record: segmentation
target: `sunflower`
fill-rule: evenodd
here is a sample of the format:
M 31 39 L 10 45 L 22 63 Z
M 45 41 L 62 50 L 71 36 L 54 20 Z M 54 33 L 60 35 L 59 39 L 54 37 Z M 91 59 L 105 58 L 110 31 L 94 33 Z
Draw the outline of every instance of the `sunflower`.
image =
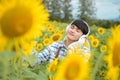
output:
M 57 42 L 61 40 L 62 39 L 62 35 L 59 33 L 55 34 L 54 33 L 51 37 L 51 41 L 53 42 Z
M 49 64 L 47 71 L 50 72 L 55 72 L 57 68 L 58 60 L 58 58 L 55 58 L 54 61 Z
M 108 52 L 107 60 L 108 64 L 108 72 L 107 77 L 110 77 L 111 79 L 112 80 L 118 80 L 118 76 L 120 75 L 119 71 L 120 59 L 119 53 L 120 47 L 120 31 L 119 33 L 120 29 L 117 25 L 116 27 L 111 29 L 112 35 L 112 37 L 108 39 L 108 49 L 109 47 Z M 113 76 L 114 75 L 116 76 Z
M 58 67 L 58 71 L 56 73 L 55 80 L 61 80 L 59 79 L 64 80 L 85 80 L 85 79 L 88 75 L 89 74 L 89 70 L 88 67 L 87 62 L 84 61 L 84 57 L 82 57 L 78 54 L 71 54 L 67 56 L 61 63 Z
M 93 35 L 89 35 L 88 37 L 90 40 L 91 42 L 94 38 L 94 36 Z
M 47 71 L 49 75 L 49 80 L 54 80 L 54 76 L 57 69 L 58 62 L 58 58 L 55 58 L 48 66 Z
M 107 46 L 106 45 L 102 45 L 100 48 L 101 53 L 102 52 L 106 52 L 107 50 Z
M 48 27 L 48 31 L 52 33 L 53 31 L 54 33 L 54 28 L 55 27 L 52 26 Z
M 36 47 L 37 51 L 39 51 L 43 49 L 43 44 L 42 43 L 38 43 Z
M 99 71 L 99 75 L 102 77 L 103 77 L 107 74 L 106 73 L 105 71 L 101 71 L 100 73 Z
M 99 41 L 96 37 L 95 39 L 93 39 L 91 43 L 93 44 L 91 45 L 95 48 L 98 47 L 99 43 Z
M 98 33 L 102 35 L 103 33 L 104 35 L 105 29 L 101 27 L 99 28 L 98 29 Z
M 23 43 L 36 37 L 36 35 L 38 35 L 41 31 L 42 30 L 46 29 L 44 28 L 44 24 L 49 20 L 49 15 L 47 11 L 42 3 L 42 0 L 2 0 L 0 4 L 0 38 L 1 38 L 0 42 L 3 41 L 1 42 L 5 41 L 3 45 L 0 45 L 0 49 L 1 47 L 5 48 L 3 49 L 8 48 L 8 45 L 11 46 L 10 50 L 13 50 L 13 48 L 17 51 L 19 52 L 19 49 Z
M 45 38 L 43 42 L 44 46 L 48 46 L 51 42 L 49 38 Z

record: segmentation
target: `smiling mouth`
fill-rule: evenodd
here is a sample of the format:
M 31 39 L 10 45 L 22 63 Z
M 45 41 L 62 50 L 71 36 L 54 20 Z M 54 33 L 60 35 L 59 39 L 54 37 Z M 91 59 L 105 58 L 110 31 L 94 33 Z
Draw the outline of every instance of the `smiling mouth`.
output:
M 69 33 L 69 35 L 74 36 L 72 33 Z

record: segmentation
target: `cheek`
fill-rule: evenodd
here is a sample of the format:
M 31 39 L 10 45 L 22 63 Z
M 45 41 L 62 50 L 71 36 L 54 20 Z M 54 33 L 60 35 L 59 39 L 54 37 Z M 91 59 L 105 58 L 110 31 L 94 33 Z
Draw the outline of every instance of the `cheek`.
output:
M 82 35 L 83 34 L 78 34 L 75 36 L 77 40 L 78 39 L 82 36 Z
M 75 38 L 77 41 L 80 37 L 81 36 L 75 36 Z
M 77 35 L 73 36 L 69 35 L 71 34 L 67 34 L 67 36 L 70 40 L 74 40 L 75 41 L 79 39 L 79 36 L 75 36 Z

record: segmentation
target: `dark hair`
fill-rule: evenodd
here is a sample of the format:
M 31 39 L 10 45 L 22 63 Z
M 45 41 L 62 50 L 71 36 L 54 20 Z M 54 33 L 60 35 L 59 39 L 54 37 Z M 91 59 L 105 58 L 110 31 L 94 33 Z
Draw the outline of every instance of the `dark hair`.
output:
M 87 23 L 81 20 L 76 20 L 72 22 L 71 25 L 74 25 L 78 27 L 78 29 L 79 29 L 84 33 L 82 34 L 87 34 L 88 32 L 88 27 L 89 27 Z

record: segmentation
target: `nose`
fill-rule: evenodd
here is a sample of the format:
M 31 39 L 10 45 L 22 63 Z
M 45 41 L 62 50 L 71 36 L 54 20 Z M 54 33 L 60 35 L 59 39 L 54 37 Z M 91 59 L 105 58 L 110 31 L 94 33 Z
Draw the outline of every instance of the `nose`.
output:
M 71 29 L 71 32 L 74 33 L 75 31 L 75 29 Z

